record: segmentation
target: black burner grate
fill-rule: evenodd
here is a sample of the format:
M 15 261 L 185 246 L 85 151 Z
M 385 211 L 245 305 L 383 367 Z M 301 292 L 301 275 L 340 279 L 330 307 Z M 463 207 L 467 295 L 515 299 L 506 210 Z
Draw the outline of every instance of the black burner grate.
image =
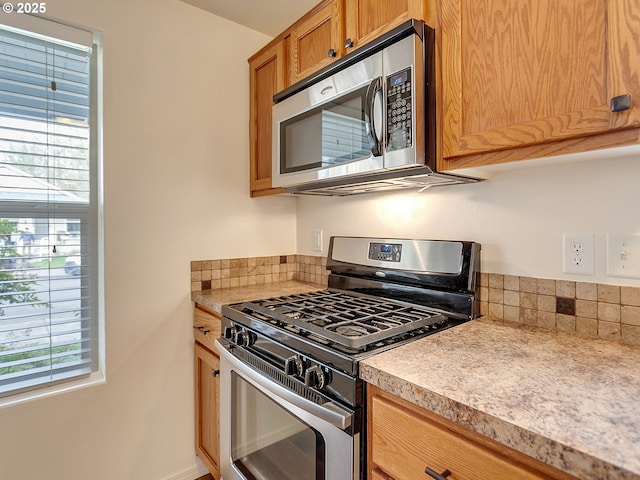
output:
M 358 348 L 422 327 L 437 326 L 447 321 L 445 316 L 435 311 L 381 298 L 356 293 L 328 290 L 324 291 L 278 297 L 246 303 L 242 305 L 244 312 L 286 328 L 294 327 L 302 334 L 314 334 L 350 348 Z

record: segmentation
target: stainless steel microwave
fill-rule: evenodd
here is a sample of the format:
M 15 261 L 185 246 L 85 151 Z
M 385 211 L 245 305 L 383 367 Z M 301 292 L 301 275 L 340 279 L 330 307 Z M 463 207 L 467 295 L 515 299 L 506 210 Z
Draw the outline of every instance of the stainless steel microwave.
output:
M 343 195 L 408 187 L 421 188 L 435 184 L 468 183 L 477 179 L 438 173 L 436 169 L 436 127 L 434 65 L 434 30 L 421 21 L 411 20 L 322 70 L 274 96 L 272 144 L 273 152 L 273 186 L 282 187 L 292 193 Z

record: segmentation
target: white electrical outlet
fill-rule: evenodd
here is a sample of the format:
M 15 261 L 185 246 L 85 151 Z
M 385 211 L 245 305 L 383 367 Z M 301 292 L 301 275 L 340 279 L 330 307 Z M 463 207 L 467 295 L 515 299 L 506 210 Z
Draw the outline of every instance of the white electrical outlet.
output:
M 606 273 L 608 276 L 632 278 L 640 278 L 640 235 L 626 234 L 628 235 L 619 235 L 607 234 L 606 238 L 607 246 L 607 260 Z
M 592 234 L 563 234 L 563 272 L 567 273 L 587 275 L 594 275 L 594 238 Z
M 318 229 L 314 230 L 312 230 L 312 245 L 313 251 L 315 251 L 322 252 L 323 238 L 323 231 Z

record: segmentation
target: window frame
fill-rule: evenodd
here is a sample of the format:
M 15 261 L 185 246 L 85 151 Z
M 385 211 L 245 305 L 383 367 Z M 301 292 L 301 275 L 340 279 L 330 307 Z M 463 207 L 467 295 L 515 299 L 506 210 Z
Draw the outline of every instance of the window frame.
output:
M 85 281 L 91 301 L 90 321 L 92 358 L 91 371 L 86 375 L 57 380 L 53 383 L 35 387 L 22 391 L 17 389 L 15 393 L 6 393 L 0 400 L 0 408 L 31 400 L 106 382 L 105 322 L 104 307 L 104 269 L 103 172 L 102 142 L 103 130 L 103 122 L 102 37 L 100 33 L 62 24 L 56 21 L 30 15 L 5 15 L 0 23 L 21 34 L 36 37 L 54 39 L 56 43 L 87 44 L 93 49 L 90 56 L 89 111 L 89 152 L 90 188 L 89 207 L 67 205 L 60 217 L 80 219 L 82 229 L 88 226 L 90 234 L 87 246 L 90 253 L 86 256 L 90 278 Z M 13 202 L 8 211 L 3 204 L 3 217 L 24 218 L 49 218 L 47 208 L 34 208 L 34 202 Z

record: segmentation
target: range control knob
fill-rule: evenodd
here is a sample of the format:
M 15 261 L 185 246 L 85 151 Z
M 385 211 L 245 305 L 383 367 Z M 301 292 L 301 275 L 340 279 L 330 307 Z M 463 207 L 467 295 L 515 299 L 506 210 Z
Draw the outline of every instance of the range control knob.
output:
M 223 333 L 223 337 L 228 340 L 233 340 L 235 335 L 235 330 L 233 327 L 229 326 L 227 326 L 226 328 L 225 326 Z
M 255 342 L 257 338 L 256 333 L 252 332 L 245 329 L 240 329 L 242 330 L 236 332 L 234 341 L 238 346 L 247 347 L 251 347 Z
M 307 369 L 304 379 L 305 385 L 308 387 L 312 387 L 320 390 L 327 386 L 330 382 L 330 378 L 328 373 L 322 370 L 321 367 L 316 365 Z
M 246 336 L 246 332 L 245 332 L 241 330 L 235 332 L 233 340 L 235 344 L 240 346 L 244 346 Z
M 296 376 L 301 377 L 304 375 L 305 367 L 303 360 L 299 357 L 293 356 L 286 359 L 284 366 L 285 374 L 291 376 Z

